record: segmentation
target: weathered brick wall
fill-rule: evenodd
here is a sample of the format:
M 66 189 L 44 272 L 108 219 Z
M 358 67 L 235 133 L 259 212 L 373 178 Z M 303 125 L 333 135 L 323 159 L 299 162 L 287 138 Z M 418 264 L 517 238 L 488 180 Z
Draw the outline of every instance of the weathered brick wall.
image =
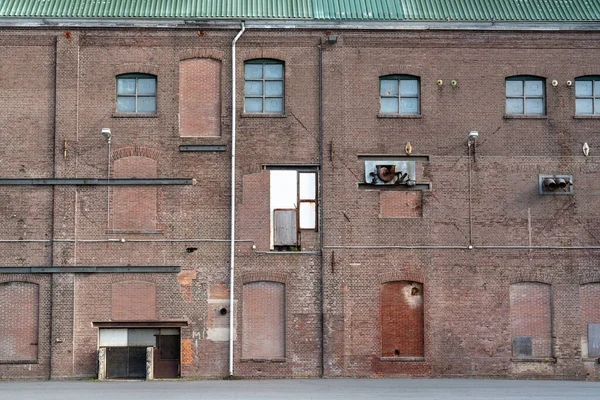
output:
M 381 287 L 380 302 L 381 318 L 379 323 L 381 327 L 381 357 L 420 357 L 424 356 L 423 339 L 423 287 L 421 283 L 405 282 L 386 282 Z
M 561 249 L 555 246 L 597 246 L 600 214 L 597 204 L 599 161 L 592 151 L 599 146 L 596 119 L 574 118 L 574 88 L 564 84 L 578 76 L 597 74 L 598 34 L 573 32 L 487 32 L 339 31 L 337 44 L 323 44 L 323 130 L 324 264 L 317 252 L 319 232 L 302 232 L 303 252 L 269 253 L 268 174 L 264 164 L 311 165 L 319 163 L 319 31 L 248 30 L 237 44 L 237 231 L 235 300 L 235 373 L 242 376 L 318 376 L 322 366 L 327 376 L 490 376 L 586 378 L 581 356 L 583 329 L 582 303 L 594 304 L 594 294 L 580 291 L 580 275 L 597 274 L 585 283 L 600 282 L 597 250 Z M 155 156 L 157 178 L 196 178 L 196 185 L 158 187 L 155 212 L 156 232 L 107 233 L 106 187 L 3 187 L 0 193 L 1 239 L 62 239 L 58 242 L 0 243 L 2 266 L 94 266 L 181 265 L 181 274 L 3 275 L 2 280 L 25 280 L 40 284 L 40 305 L 38 365 L 1 364 L 0 377 L 48 377 L 51 331 L 53 377 L 94 376 L 97 332 L 90 322 L 111 319 L 112 284 L 132 280 L 156 284 L 156 317 L 190 320 L 182 330 L 182 376 L 226 376 L 229 328 L 220 308 L 228 309 L 230 203 L 231 81 L 230 44 L 235 31 L 209 30 L 201 37 L 196 30 L 82 29 L 67 37 L 62 30 L 0 30 L 0 93 L 2 145 L 0 163 L 5 177 L 105 177 L 108 168 L 106 139 L 100 134 L 102 128 L 112 129 L 112 171 L 115 178 L 124 159 L 114 155 L 143 148 Z M 255 281 L 285 282 L 285 362 L 243 362 L 243 283 Z M 551 288 L 555 363 L 512 362 L 510 285 L 541 280 Z M 381 284 L 400 281 L 423 282 L 423 361 L 390 361 L 382 359 Z M 408 140 L 415 154 L 429 154 L 418 179 L 432 182 L 431 192 L 415 193 L 358 189 L 365 172 L 359 154 L 403 154 Z M 243 114 L 244 60 L 272 58 L 285 63 L 285 113 L 279 117 Z M 379 113 L 379 76 L 406 73 L 420 78 L 421 114 L 418 118 L 380 118 Z M 505 118 L 505 77 L 521 74 L 536 75 L 546 78 L 547 116 L 540 118 Z M 115 113 L 116 74 L 141 73 L 157 75 L 157 115 L 136 117 Z M 539 173 L 573 174 L 574 196 L 540 196 L 536 190 Z M 182 108 L 188 97 L 218 119 L 187 118 Z M 471 208 L 469 202 L 467 132 L 480 131 L 471 160 Z M 179 145 L 226 145 L 226 152 L 179 152 Z M 185 124 L 198 121 L 211 129 L 210 137 L 190 126 L 190 137 Z M 201 76 L 185 69 L 196 62 L 208 63 Z M 593 148 L 589 158 L 580 153 L 584 141 Z M 52 330 L 49 322 L 50 294 L 54 293 Z M 139 198 L 144 188 L 122 188 Z M 220 93 L 219 111 L 216 100 L 199 93 Z M 546 246 L 538 249 L 493 246 Z M 321 340 L 325 350 L 324 365 L 321 361 Z M 129 313 L 132 319 L 145 313 Z
M 26 282 L 8 282 L 0 284 L 0 362 L 19 362 L 30 361 L 37 362 L 38 355 L 39 319 L 39 288 L 37 284 Z
M 532 351 L 531 356 L 535 358 L 552 357 L 551 307 L 551 300 L 550 285 L 542 283 L 530 282 L 524 282 L 511 284 L 510 292 L 511 335 L 513 339 L 518 336 L 530 336 L 532 339 Z M 516 350 L 513 344 L 513 356 L 517 357 Z

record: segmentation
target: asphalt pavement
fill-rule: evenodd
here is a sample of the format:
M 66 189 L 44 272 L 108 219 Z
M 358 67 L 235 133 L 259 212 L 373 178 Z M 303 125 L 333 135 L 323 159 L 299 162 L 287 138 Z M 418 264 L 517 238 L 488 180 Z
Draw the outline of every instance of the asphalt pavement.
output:
M 184 399 L 213 400 L 249 400 L 326 399 L 345 400 L 354 399 L 361 400 L 382 399 L 439 400 L 500 399 L 519 400 L 542 399 L 546 400 L 557 399 L 577 400 L 582 399 L 600 399 L 600 382 L 496 380 L 470 379 L 279 379 L 275 380 L 250 380 L 154 381 L 150 382 L 136 381 L 0 381 L 0 400 L 149 400 Z

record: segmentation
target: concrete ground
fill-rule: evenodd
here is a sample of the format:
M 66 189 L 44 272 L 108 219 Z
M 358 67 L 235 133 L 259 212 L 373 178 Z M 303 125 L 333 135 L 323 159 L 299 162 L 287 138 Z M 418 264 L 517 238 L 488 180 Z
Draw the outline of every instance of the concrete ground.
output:
M 221 380 L 187 381 L 120 382 L 72 381 L 0 381 L 0 400 L 120 400 L 124 399 L 145 400 L 185 399 L 204 400 L 237 400 L 334 399 L 347 400 L 354 399 L 367 400 L 376 399 L 444 400 L 485 399 L 546 399 L 576 400 L 581 399 L 600 399 L 600 382 L 546 381 L 534 381 L 459 379 L 301 379 L 291 380 L 245 380 L 225 381 Z

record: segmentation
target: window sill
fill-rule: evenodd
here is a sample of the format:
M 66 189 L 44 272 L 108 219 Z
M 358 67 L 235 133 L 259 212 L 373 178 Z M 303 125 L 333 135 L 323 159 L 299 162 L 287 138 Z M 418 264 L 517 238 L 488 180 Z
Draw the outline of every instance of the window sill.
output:
M 593 358 L 587 357 L 583 357 L 582 360 L 582 362 L 589 362 L 596 363 L 600 364 L 600 358 L 594 357 Z
M 288 116 L 284 113 L 242 113 L 240 118 L 285 118 Z
M 557 359 L 554 357 L 547 357 L 545 358 L 511 358 L 511 361 L 517 363 L 556 363 Z
M 0 360 L 0 364 L 38 364 L 38 360 Z
M 525 115 L 517 114 L 511 115 L 509 114 L 505 114 L 503 118 L 506 119 L 534 119 L 538 120 L 542 119 L 546 119 L 549 117 L 546 115 Z
M 383 362 L 424 362 L 426 361 L 425 357 L 380 357 L 380 361 Z
M 130 113 L 114 112 L 112 115 L 113 118 L 158 118 L 160 114 L 154 113 Z
M 104 232 L 107 234 L 162 234 L 165 233 L 161 230 L 148 230 L 140 231 L 120 230 L 111 230 Z
M 385 119 L 422 119 L 424 115 L 420 114 L 394 114 L 378 113 L 376 118 Z
M 600 119 L 600 115 L 593 115 L 589 114 L 591 115 L 574 115 L 573 118 L 576 119 Z
M 280 359 L 241 359 L 240 362 L 249 363 L 285 363 L 287 360 L 284 358 Z
M 306 255 L 318 255 L 321 253 L 318 251 L 283 251 L 271 250 L 269 251 L 255 251 L 256 254 L 265 254 L 272 255 L 285 254 Z
M 427 191 L 431 190 L 431 183 L 427 182 L 418 182 L 413 186 L 400 185 L 390 184 L 385 184 L 377 185 L 364 182 L 358 182 L 358 190 L 386 190 L 409 191 Z

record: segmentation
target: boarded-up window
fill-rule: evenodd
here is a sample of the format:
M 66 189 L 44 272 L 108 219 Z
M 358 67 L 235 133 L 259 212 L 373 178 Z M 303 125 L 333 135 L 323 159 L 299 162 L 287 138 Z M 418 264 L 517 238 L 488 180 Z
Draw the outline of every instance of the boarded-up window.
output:
M 513 283 L 510 288 L 510 305 L 511 333 L 513 344 L 513 356 L 519 358 L 543 358 L 552 356 L 551 344 L 550 285 L 542 283 L 533 282 Z
M 111 219 L 112 229 L 116 231 L 147 232 L 157 231 L 157 191 L 156 187 L 150 186 L 112 186 Z M 115 160 L 113 164 L 113 178 L 157 178 L 157 162 L 149 158 L 138 156 L 131 156 Z
M 26 282 L 9 282 L 0 284 L 0 362 L 36 362 L 38 355 L 38 326 L 39 304 L 39 285 Z
M 580 299 L 582 314 L 582 322 L 581 327 L 582 335 L 584 335 L 584 342 L 587 342 L 587 356 L 589 357 L 600 358 L 600 283 L 591 283 L 580 286 Z M 585 347 L 583 350 L 585 356 Z
M 243 285 L 242 348 L 242 359 L 285 359 L 285 287 L 282 283 L 262 281 L 248 283 Z
M 423 287 L 422 283 L 403 281 L 385 282 L 381 288 L 381 305 L 380 303 L 382 352 L 382 357 L 424 357 L 424 326 Z
M 180 62 L 179 77 L 179 101 L 180 123 L 180 136 L 220 136 L 220 124 L 221 100 L 220 96 L 221 84 L 220 80 L 221 74 L 221 62 L 217 60 L 204 58 L 205 59 L 188 59 Z
M 156 319 L 155 292 L 155 283 L 138 281 L 126 281 L 112 284 L 112 319 L 116 321 L 139 320 L 152 320 Z

